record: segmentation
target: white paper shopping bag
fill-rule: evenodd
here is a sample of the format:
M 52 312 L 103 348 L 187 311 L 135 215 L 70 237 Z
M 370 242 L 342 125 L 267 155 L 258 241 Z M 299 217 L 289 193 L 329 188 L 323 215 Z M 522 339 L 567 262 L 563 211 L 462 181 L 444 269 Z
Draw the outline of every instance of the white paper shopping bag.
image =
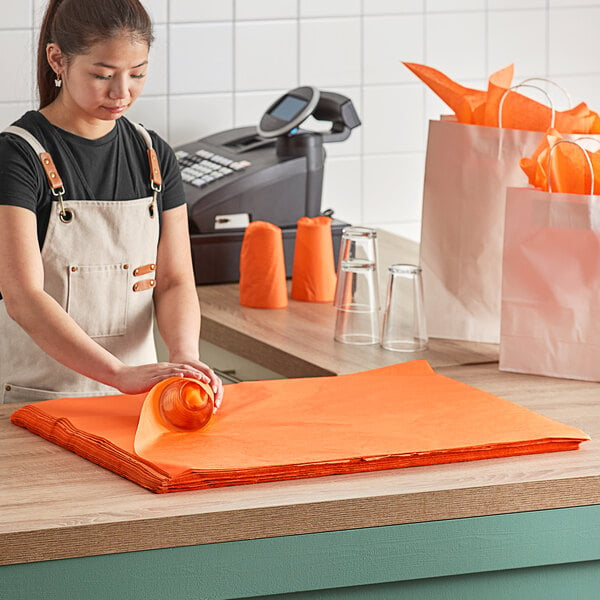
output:
M 500 336 L 500 299 L 506 187 L 527 185 L 527 178 L 518 164 L 521 157 L 530 155 L 544 134 L 540 132 L 479 126 L 444 119 L 430 122 L 425 171 L 420 260 L 422 267 L 427 325 L 429 336 L 480 342 L 498 343 Z
M 504 242 L 500 358 L 500 370 L 596 381 L 600 381 L 600 196 L 546 192 L 528 188 L 509 188 L 507 192 Z

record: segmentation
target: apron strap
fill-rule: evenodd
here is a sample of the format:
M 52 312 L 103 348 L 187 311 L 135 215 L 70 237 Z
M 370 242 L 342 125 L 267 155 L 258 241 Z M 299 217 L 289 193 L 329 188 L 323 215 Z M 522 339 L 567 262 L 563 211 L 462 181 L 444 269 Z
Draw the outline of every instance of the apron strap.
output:
M 54 164 L 52 158 L 35 136 L 25 129 L 14 125 L 12 125 L 4 129 L 4 133 L 11 133 L 20 137 L 26 141 L 33 149 L 36 154 L 39 158 L 45 173 L 52 192 L 58 198 L 59 206 L 59 213 L 62 219 L 71 220 L 67 218 L 69 213 L 65 209 L 63 203 L 63 196 L 65 192 L 62 180 Z M 162 178 L 157 155 L 154 149 L 151 137 L 147 130 L 141 124 L 130 122 L 146 143 L 150 174 L 150 184 L 153 191 L 153 199 L 150 209 L 151 216 L 154 216 L 157 199 L 157 194 L 162 190 Z
M 64 188 L 62 180 L 57 171 L 53 161 L 50 155 L 34 136 L 28 131 L 20 127 L 11 125 L 4 130 L 4 132 L 12 133 L 24 139 L 33 149 L 39 158 L 51 188 L 55 195 L 60 195 L 64 194 Z
M 151 137 L 147 131 L 141 124 L 132 122 L 132 124 L 141 136 L 146 142 L 150 173 L 150 185 L 153 191 L 153 195 L 149 210 L 150 217 L 153 219 L 156 213 L 157 197 L 162 188 L 162 178 L 156 151 L 154 150 Z
M 141 124 L 132 122 L 132 124 L 145 141 L 147 148 L 150 172 L 150 180 L 152 189 L 157 192 L 161 192 L 162 178 L 156 152 L 153 147 L 152 139 L 148 132 Z
M 59 205 L 59 215 L 62 221 L 69 222 L 72 218 L 72 214 L 64 209 L 63 200 L 63 196 L 65 192 L 64 185 L 51 156 L 34 136 L 29 131 L 17 126 L 11 125 L 4 130 L 4 132 L 11 133 L 20 137 L 26 141 L 33 149 L 39 158 L 53 195 L 57 197 Z
M 39 142 L 36 137 L 27 130 L 23 128 L 17 126 L 11 125 L 4 129 L 3 133 L 12 133 L 22 138 L 29 143 L 34 150 L 38 156 L 43 153 L 47 153 L 45 149 Z

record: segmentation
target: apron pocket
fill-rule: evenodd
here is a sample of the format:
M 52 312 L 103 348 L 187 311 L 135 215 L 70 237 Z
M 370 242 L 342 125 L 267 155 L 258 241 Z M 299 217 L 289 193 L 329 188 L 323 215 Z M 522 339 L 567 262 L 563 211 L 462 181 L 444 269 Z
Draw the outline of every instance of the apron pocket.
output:
M 110 265 L 69 265 L 68 284 L 67 312 L 82 328 L 91 337 L 119 336 L 125 334 L 127 321 L 128 283 L 129 270 L 127 264 L 114 264 Z
M 9 383 L 3 383 L 0 398 L 0 404 L 13 403 L 20 403 L 24 402 L 29 403 L 59 398 L 72 397 L 88 397 L 102 395 L 97 392 L 92 393 L 66 392 L 59 392 L 20 386 Z

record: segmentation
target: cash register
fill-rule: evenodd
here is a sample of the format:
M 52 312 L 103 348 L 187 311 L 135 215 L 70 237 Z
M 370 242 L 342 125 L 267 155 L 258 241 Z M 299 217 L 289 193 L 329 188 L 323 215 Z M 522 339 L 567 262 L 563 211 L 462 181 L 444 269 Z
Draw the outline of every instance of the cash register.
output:
M 269 221 L 282 228 L 287 276 L 291 276 L 297 219 L 303 216 L 313 217 L 330 212 L 321 213 L 321 201 L 326 143 L 344 141 L 360 122 L 351 100 L 340 94 L 303 86 L 292 90 L 277 99 L 266 111 L 257 126 L 241 127 L 220 132 L 180 146 L 175 149 L 183 181 L 189 217 L 189 227 L 196 284 L 235 282 L 239 281 L 239 256 L 245 227 L 253 220 Z M 301 124 L 310 116 L 317 120 L 331 122 L 331 128 L 324 132 L 302 129 Z M 342 229 L 348 224 L 334 219 L 331 226 L 335 252 L 338 248 Z

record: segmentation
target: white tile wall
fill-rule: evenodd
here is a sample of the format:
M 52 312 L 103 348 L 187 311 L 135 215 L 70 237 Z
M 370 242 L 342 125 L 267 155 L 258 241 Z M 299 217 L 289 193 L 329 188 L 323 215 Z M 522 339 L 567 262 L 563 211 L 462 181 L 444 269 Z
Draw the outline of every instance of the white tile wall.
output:
M 488 15 L 488 38 L 487 43 L 489 68 L 494 71 L 513 63 L 515 67 L 515 81 L 547 71 L 547 26 L 546 11 L 541 9 L 536 10 L 524 10 L 490 11 Z
M 583 74 L 590 70 L 586 66 L 597 53 L 596 44 L 598 28 L 600 21 L 600 5 L 572 8 L 551 8 L 549 12 L 549 75 Z
M 300 21 L 300 81 L 304 84 L 308 84 L 321 87 L 328 86 L 356 85 L 361 83 L 361 23 L 360 18 L 345 18 L 306 19 Z
M 237 23 L 235 30 L 235 90 L 243 91 L 277 89 L 282 88 L 287 89 L 294 88 L 298 79 L 298 55 L 297 22 L 291 20 L 247 22 Z
M 533 76 L 549 77 L 569 90 L 574 102 L 583 101 L 600 113 L 600 63 L 597 59 L 597 33 L 600 29 L 600 0 L 218 0 L 142 0 L 155 21 L 156 41 L 151 53 L 151 66 L 145 93 L 129 114 L 177 145 L 227 128 L 255 124 L 264 110 L 286 89 L 307 84 L 344 94 L 352 98 L 363 123 L 345 143 L 328 145 L 322 206 L 350 222 L 377 225 L 418 238 L 428 121 L 449 109 L 402 65 L 401 61 L 420 62 L 438 69 L 468 87 L 485 88 L 489 73 L 513 61 L 516 79 Z M 33 49 L 46 0 L 0 1 L 0 125 L 8 124 L 26 110 L 36 106 Z M 313 121 L 309 124 L 320 130 L 328 125 Z
M 554 7 L 563 7 L 584 6 L 598 6 L 598 2 L 595 0 L 549 0 L 549 4 L 551 8 Z
M 231 22 L 170 25 L 169 32 L 169 94 L 207 93 L 222 91 L 231 91 L 233 87 L 233 27 Z
M 425 54 L 427 64 L 440 70 L 455 79 L 481 78 L 487 75 L 486 54 L 486 14 L 483 10 L 474 12 L 438 13 L 427 14 L 426 19 Z
M 300 0 L 300 17 L 318 17 L 337 16 L 360 15 L 361 9 L 361 0 Z
M 363 84 L 367 86 L 373 84 L 406 83 L 414 83 L 414 75 L 402 65 L 402 61 L 418 63 L 423 63 L 424 57 L 424 19 L 422 14 L 411 15 L 377 16 L 364 18 Z
M 2 27 L 7 29 L 16 28 L 28 28 L 32 26 L 32 0 L 20 0 L 17 2 L 4 2 L 4 6 L 2 8 Z
M 369 156 L 365 157 L 363 163 L 363 189 L 370 189 L 369 202 L 363 208 L 363 222 L 367 224 L 390 223 L 406 221 L 411 222 L 419 221 L 421 216 L 421 206 L 423 171 L 423 162 L 421 154 L 391 154 Z
M 298 15 L 298 9 L 297 0 L 235 0 L 235 16 L 237 20 L 256 20 L 285 18 L 283 19 L 296 18 Z
M 164 23 L 168 22 L 168 0 L 145 0 L 143 3 L 148 11 L 152 19 L 155 24 Z M 35 0 L 39 2 L 41 0 Z
M 425 8 L 425 0 L 404 0 L 399 2 L 398 0 L 368 0 L 363 3 L 363 14 L 368 15 L 385 15 L 398 14 L 419 13 L 423 13 Z
M 150 50 L 149 57 L 149 65 L 147 79 L 144 90 L 144 96 L 154 96 L 158 95 L 165 96 L 168 92 L 169 87 L 168 80 L 168 64 L 167 60 L 168 54 L 167 50 L 168 46 L 168 30 L 166 24 L 159 24 L 154 26 L 154 42 Z
M 141 97 L 129 111 L 128 116 L 131 120 L 138 122 L 155 131 L 163 137 L 167 137 L 169 132 L 168 121 L 168 110 L 166 98 L 158 96 L 150 96 L 146 95 Z
M 39 29 L 44 13 L 47 2 L 46 0 L 33 0 L 33 26 Z M 148 3 L 148 8 L 150 8 L 150 3 Z M 0 10 L 4 10 L 3 6 Z
M 169 103 L 169 123 L 170 129 L 168 138 L 171 144 L 177 145 L 192 141 L 219 131 L 233 127 L 233 94 L 211 94 L 183 95 L 171 96 Z
M 488 0 L 488 9 L 492 10 L 499 9 L 516 9 L 539 8 L 545 9 L 547 5 L 547 0 Z
M 363 211 L 361 194 L 362 186 L 362 174 L 360 158 L 356 157 L 331 158 L 327 161 L 327 165 L 324 174 L 322 205 L 323 210 L 332 209 L 345 220 L 352 223 L 363 223 Z
M 211 21 L 230 21 L 233 17 L 233 0 L 220 0 L 216 2 L 213 0 L 168 0 L 168 11 L 170 21 L 183 23 Z
M 428 11 L 433 12 L 446 12 L 476 10 L 484 10 L 486 7 L 486 0 L 426 0 L 426 6 Z
M 30 29 L 11 29 L 0 32 L 0 56 L 3 57 L 0 64 L 0 102 L 25 102 L 31 99 L 34 68 L 32 33 Z
M 366 154 L 390 153 L 424 151 L 424 140 L 422 135 L 423 113 L 423 101 L 424 91 L 422 85 L 413 83 L 408 85 L 376 86 L 365 88 L 363 95 L 364 101 L 362 116 L 364 127 L 363 134 L 364 144 L 363 149 Z
M 0 128 L 4 128 L 19 117 L 23 113 L 34 108 L 33 104 L 29 102 L 11 103 L 13 102 L 0 102 Z

